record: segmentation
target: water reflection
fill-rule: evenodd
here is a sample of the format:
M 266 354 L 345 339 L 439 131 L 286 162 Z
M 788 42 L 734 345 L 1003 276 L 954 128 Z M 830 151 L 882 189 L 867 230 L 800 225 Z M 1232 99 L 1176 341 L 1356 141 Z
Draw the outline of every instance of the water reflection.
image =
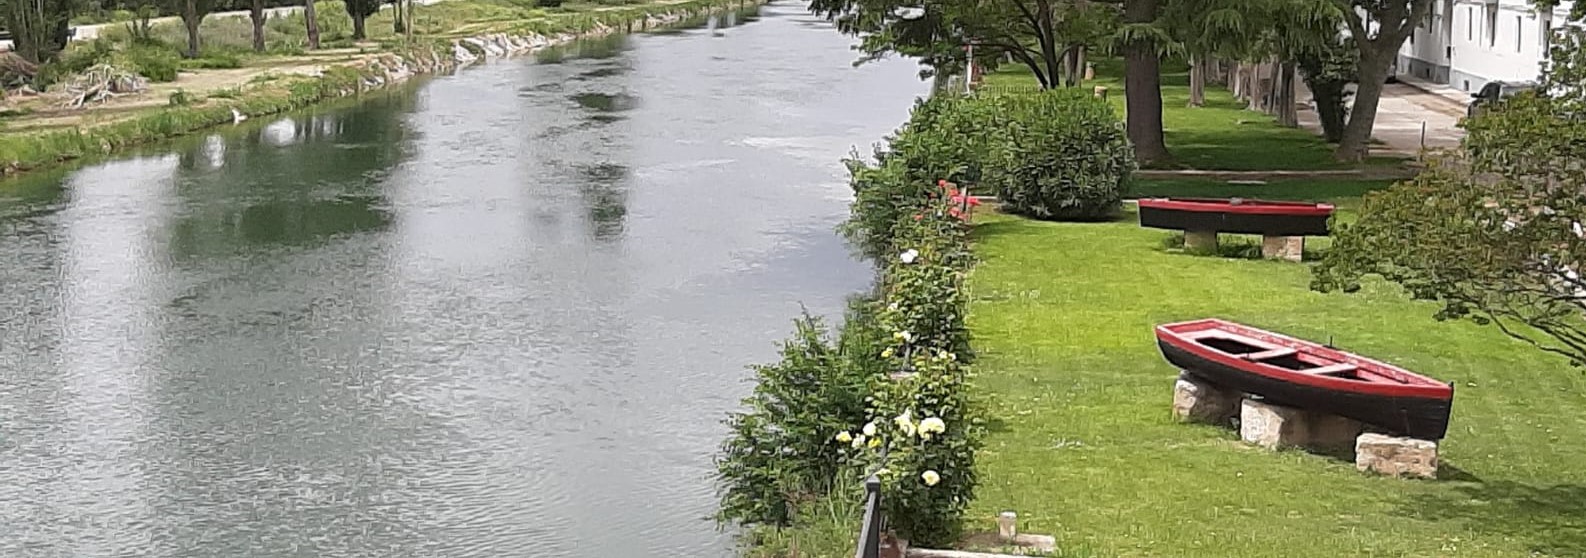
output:
M 250 251 L 262 246 L 308 245 L 350 233 L 375 230 L 388 226 L 391 221 L 379 188 L 382 175 L 402 158 L 410 132 L 398 115 L 413 106 L 410 96 L 384 96 L 339 112 L 281 119 L 227 142 L 219 135 L 211 135 L 200 145 L 181 153 L 175 176 L 185 203 L 172 231 L 173 255 L 182 258 L 206 257 Z

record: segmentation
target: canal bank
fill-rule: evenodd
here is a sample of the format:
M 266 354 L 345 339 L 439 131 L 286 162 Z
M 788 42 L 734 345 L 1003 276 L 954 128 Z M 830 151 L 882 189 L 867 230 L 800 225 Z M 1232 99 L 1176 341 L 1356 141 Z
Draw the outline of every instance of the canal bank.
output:
M 338 63 L 304 69 L 304 74 L 239 74 L 207 84 L 207 89 L 173 91 L 168 105 L 136 109 L 99 125 L 60 118 L 49 130 L 0 133 L 0 178 L 73 160 L 110 154 L 134 145 L 181 136 L 216 126 L 239 123 L 245 119 L 272 115 L 399 84 L 415 76 L 440 74 L 492 59 L 516 56 L 579 40 L 624 32 L 645 31 L 701 23 L 713 15 L 755 6 L 763 0 L 682 0 L 603 9 L 576 17 L 535 22 L 531 31 L 505 26 L 508 31 L 449 38 L 422 37 Z

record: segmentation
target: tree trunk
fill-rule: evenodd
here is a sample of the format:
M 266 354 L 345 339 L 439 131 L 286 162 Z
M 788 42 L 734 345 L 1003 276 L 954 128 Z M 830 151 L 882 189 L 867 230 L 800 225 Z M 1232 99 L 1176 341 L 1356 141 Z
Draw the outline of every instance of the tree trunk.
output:
M 1125 45 L 1125 79 L 1127 134 L 1134 149 L 1137 161 L 1143 165 L 1164 161 L 1170 158 L 1163 136 L 1163 124 L 1160 65 L 1156 45 L 1137 42 Z M 1158 0 L 1125 0 L 1124 23 L 1153 23 L 1157 16 Z
M 253 49 L 257 52 L 264 52 L 266 48 L 264 28 L 266 21 L 264 0 L 252 0 L 250 6 L 250 18 L 252 26 Z
M 1079 51 L 1080 46 L 1074 45 L 1070 45 L 1064 54 L 1064 79 L 1066 87 L 1075 87 L 1082 80 L 1081 76 L 1083 71 L 1080 60 Z
M 1246 66 L 1246 92 L 1247 110 L 1261 110 L 1260 104 L 1265 95 L 1264 83 L 1261 76 L 1262 72 L 1262 66 L 1258 64 L 1251 64 Z
M 1263 101 L 1263 112 L 1272 115 L 1277 115 L 1280 109 L 1279 105 L 1282 85 L 1281 78 L 1280 64 L 1276 62 L 1269 62 L 1265 65 L 1269 76 L 1266 79 L 1266 95 Z
M 1288 127 L 1298 127 L 1298 121 L 1296 91 L 1296 62 L 1284 62 L 1279 65 L 1279 74 L 1280 84 L 1278 97 L 1278 122 L 1282 125 Z
M 1231 91 L 1236 100 L 1244 100 L 1248 89 L 1248 83 L 1246 79 L 1245 62 L 1237 62 L 1231 67 L 1229 81 Z
M 352 38 L 354 40 L 363 40 L 366 38 L 365 29 L 365 22 L 366 16 L 359 14 L 352 15 L 353 28 L 354 26 Z
M 1195 56 L 1191 60 L 1190 75 L 1189 77 L 1190 97 L 1188 105 L 1191 107 L 1202 107 L 1205 103 L 1205 92 L 1207 65 L 1204 57 Z
M 307 47 L 311 50 L 316 50 L 320 48 L 320 37 L 314 0 L 304 0 L 304 13 L 306 25 L 307 41 Z
M 1090 72 L 1088 57 L 1088 47 L 1080 44 L 1077 48 L 1076 58 L 1077 60 L 1076 64 L 1080 81 L 1094 79 Z
M 402 0 L 396 0 L 392 3 L 393 7 L 394 25 L 393 31 L 398 34 L 402 34 L 405 30 L 403 17 L 404 13 L 403 4 Z
M 200 53 L 200 35 L 199 30 L 203 15 L 197 12 L 196 0 L 186 0 L 183 5 L 181 18 L 186 29 L 188 40 L 187 51 L 184 55 L 188 58 L 198 58 Z
M 1375 44 L 1370 47 L 1364 48 L 1358 65 L 1360 81 L 1357 88 L 1349 118 L 1334 154 L 1336 160 L 1343 162 L 1361 162 L 1367 157 L 1376 115 L 1385 81 L 1397 49 L 1378 48 Z

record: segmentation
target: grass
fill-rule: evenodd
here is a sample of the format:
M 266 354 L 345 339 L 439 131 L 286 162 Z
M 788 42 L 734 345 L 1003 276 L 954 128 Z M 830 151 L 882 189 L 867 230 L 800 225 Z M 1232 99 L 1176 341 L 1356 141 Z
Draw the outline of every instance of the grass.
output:
M 1306 129 L 1281 127 L 1272 116 L 1246 109 L 1246 103 L 1236 100 L 1224 86 L 1207 84 L 1205 107 L 1189 107 L 1188 66 L 1169 61 L 1163 64 L 1162 87 L 1165 142 L 1174 159 L 1161 167 L 1243 171 L 1266 170 L 1326 170 L 1352 168 L 1333 159 L 1333 146 Z M 1031 90 L 1035 80 L 1023 65 L 1006 65 L 986 76 L 983 88 L 988 91 L 1013 93 Z M 1120 60 L 1103 59 L 1095 62 L 1096 79 L 1084 85 L 1108 87 L 1108 100 L 1123 114 L 1124 108 L 1123 66 Z M 1403 159 L 1378 156 L 1367 164 L 1397 164 Z
M 973 275 L 970 323 L 980 357 L 976 367 L 996 421 L 979 461 L 982 484 L 969 521 L 988 530 L 997 511 L 1016 509 L 1024 532 L 1055 534 L 1064 548 L 1087 548 L 1099 556 L 1335 558 L 1341 556 L 1499 557 L 1586 555 L 1586 411 L 1586 377 L 1563 362 L 1475 324 L 1435 322 L 1433 305 L 1407 300 L 1398 289 L 1378 282 L 1353 295 L 1312 293 L 1306 265 L 1183 255 L 1161 248 L 1171 232 L 1139 228 L 1132 220 L 1094 225 L 1038 222 L 986 213 L 976 228 L 976 248 L 983 261 Z M 1265 452 L 1244 445 L 1228 429 L 1172 423 L 1168 414 L 1175 371 L 1157 352 L 1150 329 L 1156 324 L 1210 316 L 1222 317 L 1311 339 L 1321 339 L 1456 383 L 1457 393 L 1451 430 L 1442 447 L 1444 480 L 1412 481 L 1364 475 L 1347 462 L 1297 451 Z M 1350 184 L 1293 184 L 1311 195 L 1345 194 Z M 1205 184 L 1160 184 L 1149 188 L 1212 188 Z

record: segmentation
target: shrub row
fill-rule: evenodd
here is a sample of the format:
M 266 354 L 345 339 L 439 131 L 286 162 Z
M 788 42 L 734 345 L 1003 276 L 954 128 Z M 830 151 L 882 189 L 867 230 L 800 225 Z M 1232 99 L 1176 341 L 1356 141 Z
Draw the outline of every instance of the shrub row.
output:
M 968 384 L 969 338 L 964 319 L 968 302 L 963 283 L 972 263 L 961 197 L 947 180 L 919 178 L 935 173 L 937 177 L 953 175 L 952 157 L 969 149 L 950 132 L 959 116 L 934 101 L 917 106 L 909 122 L 893 137 L 876 166 L 850 162 L 856 198 L 847 231 L 879 264 L 876 291 L 851 303 L 845 321 L 835 336 L 827 335 L 818 320 L 807 316 L 799 321 L 795 337 L 784 344 L 780 362 L 755 368 L 758 381 L 743 410 L 727 418 L 731 430 L 718 461 L 722 500 L 720 519 L 770 527 L 797 524 L 808 507 L 833 508 L 836 501 L 858 506 L 860 481 L 873 473 L 882 480 L 885 508 L 891 529 L 918 546 L 946 546 L 956 540 L 976 483 L 974 461 L 984 424 Z M 758 540 L 776 540 L 760 532 Z

